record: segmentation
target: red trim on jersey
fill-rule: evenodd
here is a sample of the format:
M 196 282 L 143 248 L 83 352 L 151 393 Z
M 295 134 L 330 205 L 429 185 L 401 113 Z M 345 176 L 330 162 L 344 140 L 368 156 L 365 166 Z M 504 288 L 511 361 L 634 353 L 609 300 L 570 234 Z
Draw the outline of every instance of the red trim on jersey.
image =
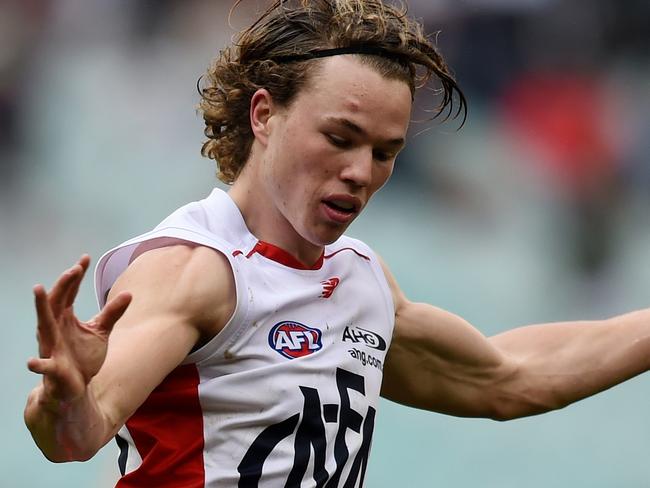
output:
M 235 257 L 239 255 L 243 255 L 243 252 L 240 250 L 236 250 L 232 252 L 232 256 Z
M 324 259 L 328 259 L 334 256 L 340 252 L 347 250 L 352 251 L 362 258 L 366 259 L 366 260 L 370 261 L 370 258 L 367 256 L 350 247 L 346 247 L 338 250 L 328 255 L 324 255 Z
M 258 253 L 266 258 L 295 269 L 302 270 L 317 270 L 321 268 L 323 263 L 324 255 L 322 253 L 321 255 L 313 266 L 307 266 L 286 251 L 272 244 L 262 241 L 258 241 L 254 248 L 250 251 L 246 257 L 250 258 L 253 254 Z
M 126 423 L 130 434 L 142 459 L 141 465 L 134 471 L 125 475 L 118 482 L 115 488 L 139 488 L 146 486 L 161 488 L 181 487 L 186 488 L 204 488 L 205 476 L 203 454 L 204 447 L 203 428 L 203 417 L 198 395 L 199 373 L 194 365 L 184 365 L 177 368 L 157 387 Z

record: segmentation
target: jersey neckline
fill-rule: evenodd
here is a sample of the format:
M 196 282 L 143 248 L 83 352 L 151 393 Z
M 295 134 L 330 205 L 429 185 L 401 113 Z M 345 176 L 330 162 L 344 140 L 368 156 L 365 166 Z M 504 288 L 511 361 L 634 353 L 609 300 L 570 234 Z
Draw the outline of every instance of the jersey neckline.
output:
M 288 267 L 300 270 L 318 270 L 322 267 L 324 259 L 324 250 L 322 251 L 320 256 L 316 262 L 311 266 L 306 265 L 297 259 L 288 252 L 281 248 L 270 243 L 259 240 L 247 256 L 248 257 L 255 253 L 258 253 L 266 258 Z

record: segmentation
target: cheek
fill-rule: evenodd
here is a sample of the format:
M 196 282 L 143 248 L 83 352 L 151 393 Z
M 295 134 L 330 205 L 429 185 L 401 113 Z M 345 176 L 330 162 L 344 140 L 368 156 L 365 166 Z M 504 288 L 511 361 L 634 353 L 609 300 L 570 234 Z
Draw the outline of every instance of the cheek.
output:
M 300 201 L 303 205 L 317 192 L 318 186 L 331 177 L 336 172 L 326 162 L 331 160 L 321 141 L 312 134 L 307 134 L 303 131 L 289 128 L 278 140 L 272 158 L 272 176 L 275 191 L 284 195 L 283 200 Z
M 376 172 L 373 176 L 373 186 L 372 191 L 373 193 L 382 188 L 387 182 L 392 174 L 394 166 L 394 163 L 377 168 Z
M 299 182 L 302 188 L 317 186 L 328 176 L 334 172 L 328 166 L 326 157 L 318 147 L 310 146 L 306 144 L 301 144 L 292 154 L 292 170 L 295 181 L 300 180 Z

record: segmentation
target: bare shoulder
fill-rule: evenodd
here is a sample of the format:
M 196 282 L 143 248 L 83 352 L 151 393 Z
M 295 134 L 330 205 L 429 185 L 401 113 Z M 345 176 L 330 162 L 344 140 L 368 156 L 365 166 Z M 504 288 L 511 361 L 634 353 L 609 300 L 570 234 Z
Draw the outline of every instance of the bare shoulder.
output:
M 133 297 L 124 314 L 115 324 L 109 337 L 105 361 L 91 383 L 96 400 L 102 405 L 114 429 L 122 425 L 145 400 L 154 388 L 187 357 L 192 350 L 204 344 L 217 334 L 230 318 L 236 302 L 235 286 L 231 268 L 226 256 L 213 249 L 189 243 L 165 242 L 164 247 L 144 249 L 117 279 L 109 294 L 109 298 L 127 290 Z
M 404 307 L 408 302 L 404 294 L 400 288 L 395 278 L 389 268 L 386 262 L 377 254 L 377 257 L 381 266 L 389 286 L 391 293 L 395 309 L 396 315 L 398 314 L 402 307 Z
M 398 343 L 402 340 L 418 340 L 429 335 L 440 337 L 452 333 L 460 328 L 466 328 L 468 324 L 464 320 L 452 313 L 429 304 L 411 302 L 400 288 L 395 278 L 385 262 L 379 258 L 383 270 L 389 285 L 395 306 L 395 325 L 393 339 L 394 343 Z
M 157 314 L 174 315 L 185 322 L 195 324 L 203 338 L 208 338 L 219 332 L 234 311 L 236 300 L 235 283 L 231 267 L 227 258 L 217 250 L 196 244 L 180 242 L 146 251 L 137 256 L 117 280 L 110 292 L 109 297 L 123 291 L 130 291 L 133 295 L 132 309 Z

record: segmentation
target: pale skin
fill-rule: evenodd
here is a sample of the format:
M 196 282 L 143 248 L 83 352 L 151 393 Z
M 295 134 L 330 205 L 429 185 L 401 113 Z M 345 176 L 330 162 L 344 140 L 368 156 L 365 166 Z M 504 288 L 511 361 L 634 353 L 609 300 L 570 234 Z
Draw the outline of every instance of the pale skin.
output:
M 88 459 L 109 441 L 158 384 L 194 349 L 219 333 L 233 312 L 236 298 L 232 273 L 225 257 L 208 248 L 180 242 L 167 242 L 163 248 L 143 249 L 112 287 L 106 307 L 90 322 L 82 323 L 73 315 L 72 304 L 90 259 L 86 256 L 61 276 L 48 293 L 40 284 L 34 288 L 38 321 L 39 358 L 29 359 L 28 368 L 44 378 L 29 396 L 24 418 L 39 448 L 49 460 L 58 462 Z M 390 177 L 396 157 L 404 142 L 410 116 L 411 94 L 405 82 L 386 79 L 350 55 L 324 59 L 319 76 L 305 87 L 289 107 L 279 107 L 265 89 L 258 90 L 251 102 L 250 120 L 255 138 L 249 161 L 229 192 L 254 236 L 284 249 L 305 264 L 313 264 L 321 254 L 323 246 L 337 239 L 350 223 L 331 218 L 325 202 L 332 199 L 354 203 L 350 222 Z M 610 387 L 650 369 L 650 309 L 601 321 L 560 323 L 523 327 L 487 338 L 461 318 L 427 304 L 412 303 L 404 296 L 387 266 L 383 264 L 395 305 L 395 331 L 385 365 L 382 396 L 407 405 L 454 415 L 510 419 L 554 410 Z

